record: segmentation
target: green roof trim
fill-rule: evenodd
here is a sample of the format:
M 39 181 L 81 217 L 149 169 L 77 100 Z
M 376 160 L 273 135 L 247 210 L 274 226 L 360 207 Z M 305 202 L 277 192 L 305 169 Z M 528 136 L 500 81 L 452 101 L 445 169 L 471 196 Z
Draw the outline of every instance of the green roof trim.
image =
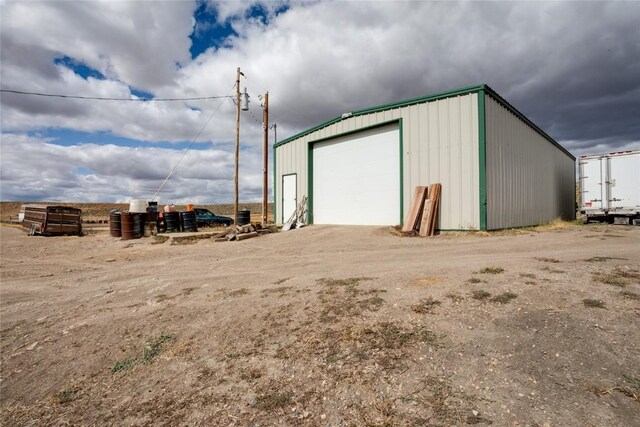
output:
M 487 85 L 483 85 L 485 90 L 487 94 L 493 98 L 500 104 L 522 120 L 529 126 L 538 133 L 558 148 L 575 161 L 577 159 L 573 155 L 531 121 L 496 92 Z
M 318 125 L 275 143 L 274 148 L 275 148 L 302 137 L 333 124 L 352 117 L 368 114 L 391 109 L 399 108 L 416 104 L 479 92 L 483 90 L 490 96 L 522 120 L 533 129 L 550 142 L 574 160 L 576 158 L 568 151 L 543 131 L 486 84 L 481 84 L 454 90 L 435 94 L 368 108 L 348 113 L 348 117 L 339 116 Z
M 275 144 L 274 147 L 280 146 L 330 125 L 341 121 L 342 120 L 356 116 L 368 114 L 375 112 L 387 110 L 440 99 L 462 95 L 479 91 L 485 85 L 476 85 L 456 90 L 445 92 L 428 96 L 416 98 L 398 102 L 387 104 L 347 113 L 348 117 L 339 116 L 280 141 Z

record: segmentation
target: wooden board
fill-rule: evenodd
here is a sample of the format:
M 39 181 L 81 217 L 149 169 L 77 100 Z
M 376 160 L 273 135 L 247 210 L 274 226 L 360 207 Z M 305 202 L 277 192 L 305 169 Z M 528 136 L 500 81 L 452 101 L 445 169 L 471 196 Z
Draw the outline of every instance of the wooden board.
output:
M 412 203 L 411 207 L 406 217 L 402 230 L 404 232 L 410 232 L 414 230 L 419 223 L 420 217 L 422 212 L 424 201 L 427 195 L 427 186 L 416 186 Z
M 435 236 L 436 227 L 437 215 L 441 190 L 441 184 L 437 183 L 429 186 L 429 192 L 431 203 L 429 215 L 429 220 L 428 227 L 427 236 Z
M 431 221 L 431 214 L 432 200 L 427 198 L 424 203 L 421 221 L 420 223 L 419 234 L 421 237 L 425 237 L 428 235 L 429 225 Z

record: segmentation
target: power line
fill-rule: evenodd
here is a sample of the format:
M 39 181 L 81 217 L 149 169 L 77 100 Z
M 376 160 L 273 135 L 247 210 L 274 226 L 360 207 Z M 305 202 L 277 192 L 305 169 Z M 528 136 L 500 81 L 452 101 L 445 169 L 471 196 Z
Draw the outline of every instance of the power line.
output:
M 313 123 L 314 119 L 309 116 L 305 114 L 298 108 L 296 108 L 283 101 L 279 101 L 296 115 L 299 117 L 303 117 Z M 265 92 L 269 92 L 269 90 L 267 89 L 254 78 L 252 76 L 251 81 L 252 81 L 262 88 Z M 246 77 L 244 78 L 249 81 L 250 79 Z
M 155 102 L 178 101 L 208 100 L 212 99 L 231 98 L 231 96 L 217 96 L 199 97 L 177 98 L 152 98 L 148 99 L 142 98 L 126 98 L 104 97 L 95 97 L 71 95 L 41 93 L 37 92 L 30 92 L 5 89 L 0 89 L 0 92 L 5 93 L 9 93 L 21 95 L 26 95 L 48 97 L 74 99 L 107 101 L 122 101 L 145 102 Z
M 171 170 L 165 179 L 156 191 L 151 199 L 154 200 L 158 194 L 162 189 L 171 176 L 185 156 L 208 125 L 220 108 L 224 103 L 224 99 L 214 111 L 206 122 L 197 134 L 192 140 L 188 147 L 184 150 L 181 156 L 177 162 Z M 219 98 L 230 98 L 230 96 L 226 96 L 218 97 Z M 235 88 L 235 83 L 230 90 L 229 93 Z

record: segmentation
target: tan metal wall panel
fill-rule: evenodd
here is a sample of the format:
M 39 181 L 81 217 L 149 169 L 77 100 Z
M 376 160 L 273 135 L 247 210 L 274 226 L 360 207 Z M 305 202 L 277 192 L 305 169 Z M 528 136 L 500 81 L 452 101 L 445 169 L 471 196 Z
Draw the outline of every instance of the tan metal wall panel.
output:
M 479 205 L 478 100 L 477 93 L 463 95 L 386 110 L 344 119 L 276 148 L 276 210 L 281 213 L 281 175 L 289 173 L 298 173 L 298 201 L 307 193 L 307 142 L 335 136 L 348 132 L 402 118 L 403 152 L 403 213 L 408 211 L 415 186 L 442 182 L 441 206 L 438 224 L 439 229 L 479 229 L 480 223 Z
M 572 219 L 575 215 L 575 161 L 490 96 L 486 96 L 486 165 L 487 229 L 498 229 L 542 224 L 557 218 Z

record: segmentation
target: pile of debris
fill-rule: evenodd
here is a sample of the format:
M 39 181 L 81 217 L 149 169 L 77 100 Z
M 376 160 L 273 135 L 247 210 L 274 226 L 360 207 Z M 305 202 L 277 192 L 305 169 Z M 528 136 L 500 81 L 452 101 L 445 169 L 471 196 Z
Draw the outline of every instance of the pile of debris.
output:
M 441 183 L 436 183 L 429 186 L 416 186 L 414 196 L 411 207 L 407 215 L 401 232 L 405 233 L 417 234 L 422 237 L 433 236 L 436 234 L 436 226 L 438 209 L 441 190 Z
M 216 242 L 235 241 L 233 240 L 239 241 L 259 236 L 265 234 L 273 233 L 278 231 L 277 226 L 271 226 L 263 227 L 259 222 L 254 224 L 248 224 L 240 226 L 239 225 L 231 226 L 227 229 L 213 236 Z
M 288 221 L 283 224 L 282 231 L 289 231 L 290 229 L 301 228 L 306 225 L 305 224 L 307 213 L 307 195 L 303 196 L 303 197 L 301 202 L 297 205 L 296 210 L 292 214 Z

